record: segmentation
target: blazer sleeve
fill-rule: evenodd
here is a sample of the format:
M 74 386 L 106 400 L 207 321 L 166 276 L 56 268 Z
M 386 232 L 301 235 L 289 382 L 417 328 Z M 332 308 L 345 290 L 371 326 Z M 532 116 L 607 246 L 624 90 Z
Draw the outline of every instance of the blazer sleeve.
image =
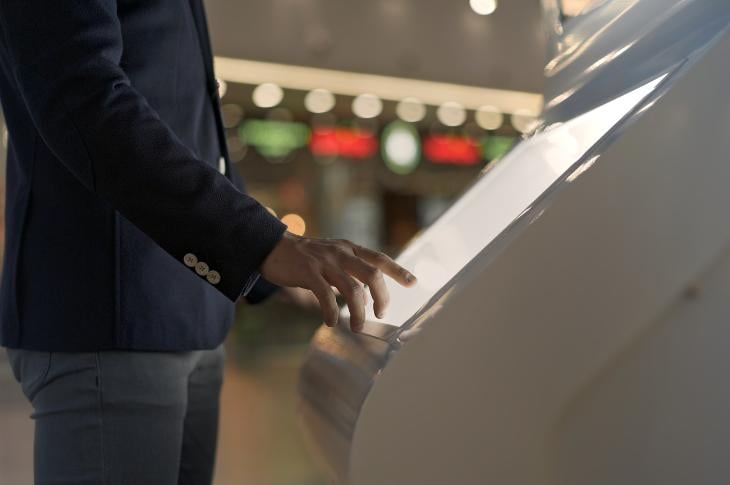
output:
M 54 154 L 82 184 L 105 200 L 181 263 L 204 262 L 220 276 L 204 278 L 234 302 L 246 289 L 263 260 L 280 239 L 286 227 L 255 200 L 241 192 L 223 175 L 197 158 L 177 137 L 130 82 L 120 65 L 123 44 L 115 0 L 0 0 L 0 34 L 13 66 L 13 75 L 39 134 Z
M 246 302 L 250 304 L 257 304 L 266 300 L 281 288 L 280 287 L 270 282 L 261 276 L 255 274 L 255 278 L 249 288 L 244 294 Z M 231 173 L 230 175 L 234 185 L 242 191 L 245 191 L 245 185 L 243 179 L 235 168 L 231 166 Z
M 270 297 L 281 288 L 262 277 L 259 277 L 249 291 L 245 295 L 246 302 L 250 304 L 257 304 L 264 301 Z

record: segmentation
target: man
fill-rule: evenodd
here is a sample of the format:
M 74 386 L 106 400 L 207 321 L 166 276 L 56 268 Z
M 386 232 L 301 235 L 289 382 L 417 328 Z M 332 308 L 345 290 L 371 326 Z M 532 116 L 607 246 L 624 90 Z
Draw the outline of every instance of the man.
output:
M 309 289 L 317 296 L 327 325 L 336 324 L 338 311 L 332 286 L 347 300 L 355 332 L 363 325 L 365 301 L 363 282 L 370 288 L 376 315 L 381 316 L 388 301 L 382 273 L 410 286 L 416 278 L 382 254 L 346 242 L 295 237 L 244 191 L 227 159 L 202 0 L 0 0 L 0 96 L 9 131 L 7 187 L 7 236 L 0 302 L 1 344 L 8 347 L 13 370 L 34 408 L 36 484 L 208 484 L 212 479 L 221 370 L 220 346 L 232 321 L 233 304 L 241 295 L 254 302 L 266 296 L 272 285 Z

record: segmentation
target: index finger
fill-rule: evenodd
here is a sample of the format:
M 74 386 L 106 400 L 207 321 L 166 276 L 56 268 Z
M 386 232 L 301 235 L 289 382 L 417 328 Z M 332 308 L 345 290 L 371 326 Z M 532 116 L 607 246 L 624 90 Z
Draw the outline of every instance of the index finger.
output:
M 363 247 L 354 245 L 353 250 L 354 254 L 379 269 L 400 284 L 404 286 L 409 287 L 416 283 L 417 279 L 413 274 L 398 264 L 388 256 L 380 252 Z

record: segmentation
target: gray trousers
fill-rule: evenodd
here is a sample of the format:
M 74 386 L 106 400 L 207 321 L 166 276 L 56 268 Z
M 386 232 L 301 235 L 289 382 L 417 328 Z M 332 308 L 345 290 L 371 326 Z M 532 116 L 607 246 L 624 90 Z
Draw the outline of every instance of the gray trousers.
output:
M 215 350 L 172 353 L 131 352 L 54 353 L 8 350 L 11 366 L 34 410 L 31 417 L 35 420 L 34 467 L 35 485 L 209 485 L 212 481 L 217 438 L 219 399 L 223 370 L 223 351 L 221 347 Z

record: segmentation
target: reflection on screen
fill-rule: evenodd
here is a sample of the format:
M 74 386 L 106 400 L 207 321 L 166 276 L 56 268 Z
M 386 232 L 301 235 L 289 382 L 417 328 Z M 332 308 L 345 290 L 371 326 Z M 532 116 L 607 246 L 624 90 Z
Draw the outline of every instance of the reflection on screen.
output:
M 659 84 L 663 76 L 565 123 L 557 123 L 523 141 L 487 172 L 432 225 L 410 243 L 396 261 L 414 272 L 420 280 L 415 288 L 404 289 L 388 278 L 387 285 L 391 293 L 390 306 L 383 320 L 376 319 L 370 307 L 367 312 L 366 319 L 399 327 L 404 323 L 488 244 L 523 212 L 590 149 L 594 144 L 626 115 Z

